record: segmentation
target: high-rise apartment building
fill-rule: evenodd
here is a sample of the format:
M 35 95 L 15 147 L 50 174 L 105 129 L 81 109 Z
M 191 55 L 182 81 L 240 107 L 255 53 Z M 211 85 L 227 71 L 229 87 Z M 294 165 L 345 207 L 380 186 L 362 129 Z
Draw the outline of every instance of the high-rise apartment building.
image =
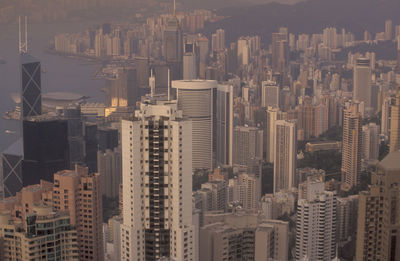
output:
M 216 120 L 216 161 L 218 166 L 233 165 L 233 85 L 219 85 L 217 89 L 216 113 L 217 111 Z
M 78 252 L 77 232 L 70 222 L 69 216 L 67 212 L 53 212 L 51 206 L 39 205 L 33 206 L 33 213 L 29 214 L 26 219 L 21 222 L 15 222 L 9 213 L 0 213 L 0 260 L 80 260 Z
M 229 192 L 232 196 L 229 201 L 232 202 L 237 202 L 241 205 L 243 209 L 251 210 L 255 210 L 258 208 L 258 204 L 261 198 L 261 178 L 254 174 L 242 173 L 229 182 L 229 188 L 230 192 Z
M 353 79 L 353 101 L 364 102 L 366 108 L 371 108 L 371 96 L 372 92 L 371 73 L 370 59 L 364 58 L 357 58 L 354 66 Z
M 287 114 L 281 111 L 277 108 L 268 107 L 267 112 L 266 132 L 265 139 L 266 137 L 265 146 L 266 161 L 270 163 L 274 163 L 275 145 L 274 141 L 275 135 L 275 125 L 277 120 L 286 120 L 286 118 Z
M 225 49 L 225 30 L 221 29 L 218 29 L 215 34 L 212 35 L 212 51 L 217 51 L 215 52 L 222 51 Z
M 202 184 L 201 187 L 202 192 L 206 191 L 205 190 L 209 191 L 209 196 L 207 197 L 207 201 L 208 203 L 205 205 L 209 205 L 203 210 L 214 211 L 225 211 L 227 208 L 227 182 L 225 181 L 215 180 Z M 202 202 L 204 204 L 207 202 Z
M 288 256 L 289 237 L 288 234 L 289 228 L 287 222 L 275 220 L 260 220 L 257 214 L 238 213 L 230 214 L 212 214 L 208 217 L 204 218 L 205 225 L 200 230 L 200 260 L 214 261 L 225 260 L 277 260 L 288 261 Z
M 357 230 L 357 219 L 358 205 L 358 201 L 359 195 L 352 195 L 344 198 L 337 198 L 337 206 L 336 215 L 337 219 L 336 234 L 336 238 L 337 242 L 343 242 L 347 241 L 351 237 L 355 237 Z
M 98 151 L 98 172 L 100 175 L 103 195 L 109 198 L 118 198 L 119 194 L 119 188 L 122 181 L 122 160 L 121 149 L 122 148 L 118 147 L 113 150 L 108 149 L 104 151 Z
M 172 87 L 176 89 L 177 93 L 178 104 L 179 110 L 182 110 L 184 116 L 192 120 L 193 129 L 192 134 L 193 149 L 192 164 L 193 170 L 198 169 L 213 169 L 213 156 L 215 151 L 216 139 L 215 131 L 216 129 L 216 114 L 215 101 L 217 98 L 217 89 L 218 85 L 216 81 L 210 80 L 196 80 L 184 81 L 172 81 Z
M 121 260 L 140 260 L 144 261 L 157 260 L 166 257 L 178 260 L 197 260 L 195 247 L 196 240 L 192 219 L 192 122 L 183 118 L 176 102 L 161 102 L 149 101 L 140 105 L 140 109 L 135 114 L 137 120 L 131 121 L 122 121 L 123 205 L 123 224 L 121 228 Z
M 252 159 L 262 159 L 263 155 L 263 131 L 256 127 L 241 126 L 237 126 L 234 128 L 233 141 L 233 164 L 243 166 L 249 166 Z
M 277 86 L 275 82 L 268 81 L 264 81 L 262 82 L 261 93 L 261 107 L 267 108 L 270 106 L 275 108 L 279 108 L 279 93 L 280 91 L 279 86 Z
M 379 125 L 378 125 L 374 123 L 370 123 L 367 125 L 362 126 L 362 160 L 364 164 L 372 163 L 372 164 L 376 163 L 379 157 L 379 138 L 380 130 Z
M 331 260 L 335 257 L 336 235 L 336 199 L 335 192 L 324 191 L 324 184 L 322 181 L 309 179 L 306 184 L 307 188 L 307 192 L 304 197 L 298 199 L 296 231 L 296 245 L 295 260 L 303 260 L 304 257 L 307 260 Z
M 103 238 L 102 227 L 102 194 L 99 174 L 89 174 L 88 168 L 76 166 L 74 170 L 66 170 L 58 172 L 54 174 L 53 198 L 53 206 L 56 211 L 68 211 L 70 215 L 71 224 L 77 228 L 79 255 L 79 260 L 104 260 Z
M 359 196 L 357 231 L 356 254 L 356 261 L 369 261 L 382 260 L 395 261 L 400 259 L 400 214 L 398 205 L 400 200 L 400 189 L 398 184 L 400 184 L 400 151 L 395 151 L 386 156 L 377 166 L 376 172 L 372 174 L 371 185 L 368 191 L 361 192 Z
M 22 117 L 36 116 L 42 114 L 41 88 L 41 63 L 37 59 L 30 55 L 23 52 L 20 57 L 21 61 L 21 83 L 22 87 L 21 92 L 21 105 Z
M 362 121 L 360 113 L 358 111 L 357 107 L 354 105 L 344 111 L 343 129 L 342 152 L 342 164 L 341 168 L 342 174 L 342 182 L 343 188 L 350 188 L 359 184 L 360 180 L 361 169 L 362 133 Z
M 274 158 L 274 173 L 273 188 L 274 194 L 282 190 L 289 190 L 297 186 L 296 176 L 295 175 L 296 171 L 297 141 L 297 132 L 296 123 L 292 121 L 278 120 L 275 124 L 274 149 L 275 147 Z
M 400 90 L 398 90 L 395 98 L 393 102 L 392 103 L 390 111 L 390 150 L 391 152 L 400 150 Z

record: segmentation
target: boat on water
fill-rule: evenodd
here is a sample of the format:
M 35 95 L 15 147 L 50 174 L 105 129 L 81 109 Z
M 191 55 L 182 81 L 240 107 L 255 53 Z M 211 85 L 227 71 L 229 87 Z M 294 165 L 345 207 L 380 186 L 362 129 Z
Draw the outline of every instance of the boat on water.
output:
M 9 130 L 5 130 L 5 133 L 8 134 L 15 134 L 15 131 Z

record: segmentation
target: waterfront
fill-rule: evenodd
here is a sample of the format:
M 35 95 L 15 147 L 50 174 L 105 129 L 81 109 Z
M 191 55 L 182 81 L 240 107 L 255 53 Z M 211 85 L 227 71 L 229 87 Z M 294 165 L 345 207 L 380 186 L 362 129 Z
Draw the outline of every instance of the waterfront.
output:
M 57 55 L 53 55 L 45 51 L 50 41 L 55 34 L 62 32 L 78 32 L 98 22 L 89 22 L 85 23 L 45 24 L 38 24 L 30 25 L 29 32 L 29 47 L 30 53 L 40 60 L 45 71 L 42 75 L 42 92 L 75 92 L 92 98 L 88 101 L 98 101 L 103 102 L 104 98 L 103 94 L 101 90 L 104 86 L 104 80 L 93 80 L 92 75 L 96 68 L 96 64 L 75 59 L 69 59 L 65 57 Z M 5 111 L 13 109 L 14 103 L 11 98 L 11 93 L 20 92 L 19 73 L 18 36 L 18 25 L 11 26 L 0 26 L 0 57 L 7 62 L 0 65 L 0 152 L 17 140 L 20 135 L 19 126 L 21 125 L 16 121 L 4 120 L 2 117 Z M 6 130 L 16 131 L 14 133 L 6 133 Z

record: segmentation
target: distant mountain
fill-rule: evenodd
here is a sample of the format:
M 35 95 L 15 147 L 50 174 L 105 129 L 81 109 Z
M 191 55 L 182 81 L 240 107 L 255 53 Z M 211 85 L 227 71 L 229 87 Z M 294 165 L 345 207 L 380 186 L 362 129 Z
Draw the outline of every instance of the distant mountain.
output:
M 270 42 L 271 33 L 277 31 L 280 26 L 285 26 L 289 28 L 289 32 L 296 33 L 305 33 L 309 34 L 321 32 L 326 27 L 333 26 L 339 29 L 344 28 L 348 31 L 355 33 L 357 38 L 361 40 L 364 30 L 367 29 L 373 33 L 384 31 L 384 26 L 385 20 L 390 19 L 393 21 L 393 25 L 400 24 L 400 0 L 311 0 L 291 5 L 287 5 L 275 3 L 246 7 L 231 7 L 218 10 L 218 14 L 228 17 L 216 23 L 207 24 L 203 32 L 209 35 L 219 28 L 226 29 L 227 42 L 235 41 L 238 37 L 248 35 L 260 35 L 264 41 Z

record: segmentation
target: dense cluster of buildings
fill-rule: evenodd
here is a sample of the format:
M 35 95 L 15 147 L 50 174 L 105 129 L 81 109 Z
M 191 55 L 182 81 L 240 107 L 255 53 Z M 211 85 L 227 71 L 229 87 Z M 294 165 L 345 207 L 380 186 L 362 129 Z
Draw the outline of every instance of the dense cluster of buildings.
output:
M 99 57 L 129 57 L 128 61 L 111 62 L 98 73 L 106 80 L 106 104 L 73 104 L 61 106 L 48 113 L 42 112 L 40 62 L 25 52 L 21 53 L 21 110 L 23 131 L 21 139 L 1 154 L 0 259 L 9 260 L 200 260 L 280 260 L 330 261 L 354 257 L 358 260 L 400 260 L 399 186 L 400 166 L 400 75 L 397 61 L 377 61 L 374 53 L 349 53 L 346 61 L 335 60 L 335 54 L 345 47 L 358 45 L 353 34 L 328 27 L 322 34 L 294 36 L 284 27 L 272 35 L 272 41 L 267 48 L 258 36 L 245 36 L 227 45 L 223 28 L 218 30 L 209 38 L 194 33 L 211 14 L 205 11 L 190 18 L 176 14 L 148 19 L 146 25 L 130 29 L 108 24 L 82 35 L 58 35 L 55 39 L 56 51 L 82 53 Z M 309 167 L 299 169 L 298 164 L 306 155 L 315 155 L 322 151 L 341 153 L 340 173 L 332 173 Z M 118 214 L 103 221 L 103 199 L 119 199 Z M 400 42 L 400 30 L 396 26 L 396 36 L 392 32 L 393 27 L 388 20 L 383 34 L 377 33 L 376 40 Z M 331 129 L 339 129 L 340 135 L 329 140 L 323 136 Z M 348 244 L 357 245 L 352 254 L 342 251 Z M 360 187 L 368 174 L 373 173 L 368 187 Z M 366 31 L 363 41 L 370 41 L 370 34 Z M 329 178 L 332 174 L 337 175 L 336 181 Z

